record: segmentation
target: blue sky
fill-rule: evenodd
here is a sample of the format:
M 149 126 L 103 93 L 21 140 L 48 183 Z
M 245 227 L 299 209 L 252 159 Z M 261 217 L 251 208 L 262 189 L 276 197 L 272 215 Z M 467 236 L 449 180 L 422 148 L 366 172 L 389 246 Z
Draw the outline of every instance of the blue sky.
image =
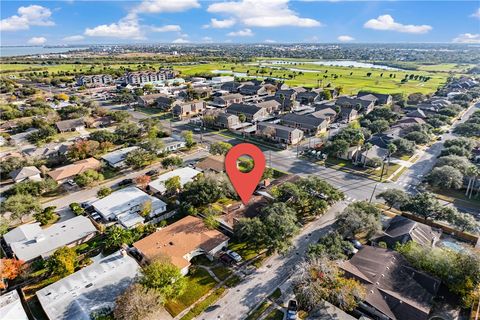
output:
M 95 1 L 68 0 L 64 1 L 1 1 L 1 45 L 35 45 L 125 43 L 225 43 L 274 43 L 311 42 L 320 43 L 343 42 L 443 42 L 480 43 L 480 1 L 292 1 L 284 0 L 235 0 L 219 2 L 194 0 Z

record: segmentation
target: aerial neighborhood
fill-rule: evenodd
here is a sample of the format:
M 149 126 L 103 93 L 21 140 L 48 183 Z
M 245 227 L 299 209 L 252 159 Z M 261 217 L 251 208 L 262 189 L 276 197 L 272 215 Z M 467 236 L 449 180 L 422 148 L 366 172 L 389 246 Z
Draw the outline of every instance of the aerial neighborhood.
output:
M 299 54 L 309 48 L 285 46 L 281 51 L 303 59 L 299 62 L 278 58 L 254 58 L 248 48 L 239 46 L 233 53 L 208 60 L 208 49 L 192 46 L 158 53 L 152 61 L 137 48 L 142 63 L 128 60 L 127 49 L 108 47 L 55 55 L 9 58 L 1 63 L 13 67 L 1 75 L 0 169 L 1 179 L 0 220 L 1 242 L 0 319 L 126 319 L 365 319 L 380 320 L 477 319 L 480 302 L 480 103 L 480 78 L 477 65 L 457 62 L 464 69 L 447 74 L 388 67 L 372 68 L 311 64 Z M 225 172 L 224 159 L 230 148 L 241 143 L 253 143 L 263 151 L 267 166 L 249 202 L 243 204 Z M 252 158 L 243 155 L 236 163 L 239 170 L 247 173 L 256 165 Z M 371 85 L 353 85 L 348 82 L 356 76 Z M 14 69 L 21 63 L 47 69 Z M 75 67 L 71 70 L 49 69 L 50 65 Z M 304 75 L 316 75 L 315 81 L 302 83 Z

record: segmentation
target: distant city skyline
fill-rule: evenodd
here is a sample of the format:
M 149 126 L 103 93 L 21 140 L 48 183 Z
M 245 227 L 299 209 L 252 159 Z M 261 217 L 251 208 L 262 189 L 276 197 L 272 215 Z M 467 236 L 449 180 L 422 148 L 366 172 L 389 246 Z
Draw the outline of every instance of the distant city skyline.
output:
M 375 2 L 349 1 L 328 1 L 246 0 L 220 2 L 189 0 L 164 1 L 160 0 L 135 1 L 2 1 L 1 6 L 1 45 L 123 44 L 184 43 L 395 43 L 480 43 L 480 10 L 478 1 L 379 1 Z

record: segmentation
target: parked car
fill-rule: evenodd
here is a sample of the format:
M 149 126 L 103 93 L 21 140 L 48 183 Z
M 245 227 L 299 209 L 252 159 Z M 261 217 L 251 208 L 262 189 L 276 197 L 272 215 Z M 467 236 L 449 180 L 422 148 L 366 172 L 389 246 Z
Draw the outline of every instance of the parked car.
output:
M 118 186 L 124 186 L 129 185 L 133 183 L 133 179 L 125 179 L 121 181 L 118 184 Z
M 288 303 L 287 311 L 286 320 L 296 320 L 297 318 L 298 307 L 297 302 L 296 300 L 290 300 Z
M 145 173 L 145 175 L 150 176 L 154 176 L 160 173 L 159 172 L 159 171 L 155 169 L 151 170 Z
M 77 185 L 74 180 L 70 179 L 68 181 L 67 179 L 67 184 L 68 184 L 73 187 L 73 186 L 77 186 Z
M 219 258 L 221 262 L 222 262 L 227 265 L 230 265 L 234 263 L 233 257 L 232 259 L 229 255 L 225 254 L 222 254 Z
M 358 248 L 358 250 L 362 248 L 363 246 L 358 240 L 354 239 L 349 239 L 349 240 L 353 245 L 357 250 Z
M 232 258 L 235 262 L 239 263 L 243 261 L 242 257 L 237 253 L 231 250 L 227 250 L 226 253 L 228 256 Z

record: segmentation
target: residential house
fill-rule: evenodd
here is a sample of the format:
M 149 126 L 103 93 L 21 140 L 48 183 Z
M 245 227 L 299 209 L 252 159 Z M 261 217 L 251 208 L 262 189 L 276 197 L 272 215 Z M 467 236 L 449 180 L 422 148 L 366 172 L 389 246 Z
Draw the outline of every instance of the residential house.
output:
M 173 137 L 169 137 L 163 138 L 161 139 L 164 145 L 162 152 L 173 152 L 185 147 L 186 146 L 186 142 L 184 140 L 179 137 L 171 136 Z
M 280 117 L 282 124 L 291 127 L 300 129 L 306 133 L 315 135 L 320 132 L 324 132 L 327 130 L 329 122 L 327 119 L 314 117 L 309 115 L 301 115 L 292 113 L 288 113 Z
M 164 98 L 168 100 L 166 101 L 170 101 L 170 100 L 166 95 L 162 93 L 157 93 L 159 94 L 152 94 L 140 96 L 137 97 L 137 102 L 139 106 L 144 107 L 157 107 L 157 100 L 161 98 Z
M 96 212 L 106 221 L 117 221 L 124 227 L 129 229 L 144 223 L 146 217 L 154 217 L 166 211 L 166 203 L 155 197 L 149 195 L 136 187 L 128 187 L 116 191 L 105 197 L 99 200 L 95 201 L 92 205 Z M 150 212 L 142 213 L 145 208 L 145 203 L 150 203 L 151 205 Z
M 248 96 L 263 96 L 268 94 L 267 91 L 264 86 L 260 85 L 256 85 L 252 84 L 253 85 L 242 85 L 238 90 L 240 94 Z
M 259 102 L 255 104 L 256 106 L 261 108 L 265 108 L 268 114 L 273 114 L 279 112 L 281 109 L 281 103 L 275 99 L 268 99 L 270 100 L 265 100 L 261 102 Z
M 40 223 L 25 224 L 15 228 L 8 232 L 3 237 L 5 242 L 9 246 L 16 258 L 28 262 L 32 261 L 40 257 L 45 258 L 49 257 L 57 249 L 64 246 L 72 247 L 79 244 L 87 241 L 93 237 L 97 231 L 90 219 L 84 216 L 76 216 L 76 217 L 60 222 L 54 224 L 44 229 L 40 228 Z
M 297 93 L 296 99 L 300 104 L 305 105 L 311 105 L 322 100 L 322 99 L 321 95 L 317 92 L 313 91 L 303 91 L 305 92 L 301 92 Z
M 212 77 L 212 83 L 225 83 L 234 82 L 234 76 L 215 76 L 217 77 Z
M 330 123 L 334 122 L 337 116 L 337 113 L 332 107 L 328 106 L 323 106 L 319 105 L 315 107 L 315 111 L 310 114 L 310 116 L 327 119 Z
M 60 133 L 67 132 L 76 131 L 80 131 L 85 129 L 85 123 L 83 119 L 79 118 L 80 119 L 73 119 L 60 121 L 55 123 L 55 124 L 57 128 Z
M 424 110 L 418 108 L 415 110 L 411 111 L 406 114 L 406 117 L 419 118 L 424 119 L 428 118 L 427 117 Z
M 377 244 L 384 241 L 388 246 L 388 247 L 393 249 L 398 244 L 404 244 L 410 241 L 413 241 L 425 247 L 434 247 L 439 240 L 442 233 L 441 229 L 435 229 L 425 224 L 397 215 L 389 221 L 387 226 L 381 235 L 373 239 L 372 242 Z
M 257 125 L 256 135 L 261 136 L 280 143 L 288 145 L 295 145 L 299 143 L 303 139 L 304 133 L 303 131 L 299 129 L 281 125 L 272 123 L 260 122 Z
M 224 166 L 225 157 L 222 155 L 212 155 L 198 162 L 195 166 L 196 169 L 200 171 L 204 172 L 213 171 L 211 172 L 221 173 L 225 171 L 225 164 Z
M 218 127 L 230 129 L 240 124 L 240 120 L 238 116 L 233 114 L 225 113 L 221 112 L 216 115 L 214 124 Z
M 383 148 L 379 147 L 376 145 L 372 145 L 372 147 L 368 150 L 359 150 L 353 155 L 352 160 L 359 163 L 363 163 L 365 164 L 374 159 L 378 158 L 382 160 L 386 158 L 388 154 L 388 149 Z
M 347 150 L 347 151 L 339 155 L 338 158 L 346 160 L 352 160 L 360 149 L 360 146 L 356 146 L 356 145 L 354 146 L 350 146 Z
M 244 99 L 243 95 L 242 95 L 238 93 L 234 93 L 232 94 L 228 94 L 214 97 L 212 102 L 211 104 L 217 107 L 224 108 L 228 107 L 229 106 L 234 103 L 242 103 Z
M 169 111 L 172 109 L 174 101 L 174 99 L 170 97 L 164 96 L 159 96 L 155 101 L 156 107 L 160 109 L 165 111 Z
M 133 151 L 139 148 L 137 147 L 139 146 L 131 146 L 133 147 L 129 147 L 116 150 L 106 154 L 101 157 L 101 159 L 105 161 L 108 165 L 114 168 L 121 168 L 126 166 L 126 165 L 125 161 L 128 154 Z
M 72 143 L 68 142 L 69 143 L 63 143 L 59 144 L 53 143 L 45 145 L 41 147 L 28 147 L 22 150 L 22 153 L 27 157 L 37 159 L 53 158 L 66 156 L 68 154 L 69 148 Z
M 191 117 L 202 114 L 205 110 L 206 108 L 206 104 L 204 101 L 200 100 L 198 101 L 176 101 L 172 110 L 174 116 L 180 119 Z
M 339 115 L 341 120 L 347 123 L 349 123 L 353 121 L 358 118 L 359 115 L 357 109 L 354 107 L 342 107 L 341 106 Z
M 13 179 L 15 183 L 21 182 L 26 180 L 37 181 L 41 181 L 42 179 L 40 175 L 42 173 L 34 166 L 26 166 L 13 171 L 8 175 Z
M 357 98 L 360 98 L 364 96 L 371 95 L 375 96 L 377 99 L 376 104 L 379 105 L 388 105 L 392 104 L 393 100 L 393 97 L 389 94 L 385 94 L 369 92 L 362 91 L 357 94 Z
M 367 114 L 373 110 L 375 104 L 373 101 L 360 99 L 346 96 L 340 96 L 342 97 L 338 97 L 334 104 L 342 109 L 346 108 L 349 109 L 354 108 L 358 113 L 363 114 Z
M 188 216 L 134 243 L 133 246 L 143 257 L 144 261 L 152 261 L 160 257 L 167 258 L 177 267 L 180 269 L 182 274 L 187 275 L 189 268 L 191 259 L 200 255 L 205 255 L 212 260 L 215 255 L 228 245 L 229 238 L 215 229 L 209 229 L 200 217 Z
M 426 124 L 426 121 L 424 119 L 416 117 L 404 117 L 396 122 L 394 125 L 395 126 L 399 126 L 402 128 L 406 128 L 413 125 L 421 125 Z
M 162 69 L 159 71 L 146 71 L 132 72 L 128 72 L 125 77 L 125 83 L 133 85 L 138 84 L 151 83 L 160 82 L 164 82 L 167 80 L 176 78 L 177 73 L 171 69 Z
M 230 82 L 226 82 L 221 85 L 220 89 L 224 91 L 227 91 L 231 93 L 238 93 L 239 88 L 243 85 L 242 84 L 238 82 L 232 81 Z
M 226 108 L 226 112 L 231 114 L 238 115 L 236 116 L 244 115 L 246 119 L 246 121 L 250 122 L 254 122 L 259 121 L 259 120 L 268 116 L 267 110 L 264 108 L 249 104 L 239 104 L 235 103 Z
M 374 105 L 377 105 L 378 101 L 378 99 L 375 95 L 371 94 L 364 94 L 366 95 L 357 96 L 357 98 L 363 100 L 373 102 Z
M 187 183 L 192 181 L 197 175 L 201 173 L 201 172 L 192 168 L 187 166 L 188 167 L 179 168 L 165 173 L 161 175 L 156 179 L 148 184 L 148 189 L 154 193 L 162 194 L 166 192 L 165 182 L 173 177 L 180 177 L 180 182 L 181 188 Z
M 88 170 L 98 170 L 101 166 L 101 162 L 94 158 L 89 158 L 81 160 L 69 165 L 63 166 L 50 171 L 46 174 L 58 183 L 62 183 L 68 180 L 73 178 L 77 175 L 82 173 Z
M 65 319 L 86 320 L 93 319 L 95 312 L 100 312 L 103 310 L 113 310 L 118 296 L 124 293 L 127 288 L 137 280 L 140 274 L 140 267 L 134 258 L 128 256 L 123 249 L 107 256 L 99 257 L 89 265 L 72 274 L 49 285 L 37 291 L 36 295 L 41 306 L 49 320 L 61 320 Z
M 28 145 L 32 146 L 32 145 L 28 140 L 28 136 L 33 133 L 39 131 L 39 129 L 35 128 L 30 128 L 25 131 L 17 134 L 15 134 L 10 136 L 11 144 L 17 146 L 17 148 L 23 146 Z
M 440 280 L 413 268 L 400 253 L 389 249 L 368 246 L 364 246 L 348 261 L 339 262 L 340 268 L 344 270 L 346 276 L 356 279 L 365 286 L 366 294 L 365 300 L 358 305 L 357 310 L 369 317 L 393 320 L 405 319 L 414 320 L 428 320 L 434 299 L 440 287 Z
M 11 291 L 2 293 L 0 297 L 0 314 L 2 319 L 9 320 L 29 320 L 21 301 L 20 297 L 18 293 L 17 289 Z
M 108 74 L 101 74 L 97 75 L 83 75 L 77 78 L 77 86 L 94 87 L 105 86 L 110 85 L 114 85 L 115 82 L 112 76 Z

